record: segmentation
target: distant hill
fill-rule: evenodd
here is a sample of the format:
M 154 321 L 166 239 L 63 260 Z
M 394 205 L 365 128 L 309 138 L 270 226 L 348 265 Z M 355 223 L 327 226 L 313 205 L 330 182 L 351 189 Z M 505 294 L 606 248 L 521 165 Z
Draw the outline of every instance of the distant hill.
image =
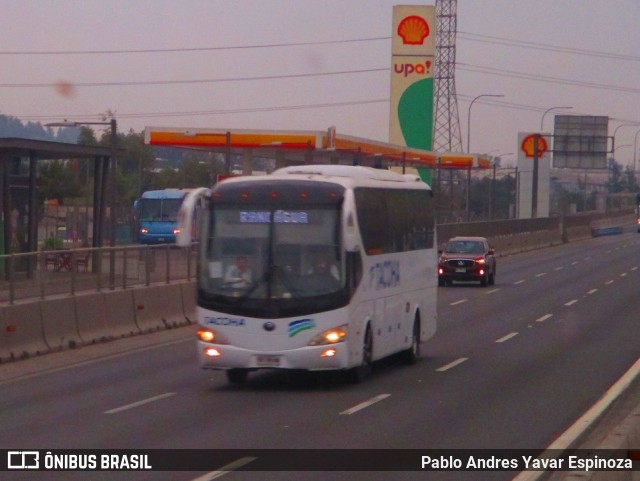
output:
M 19 119 L 15 117 L 0 114 L 0 137 L 26 138 L 27 139 L 53 141 L 72 143 L 77 143 L 79 129 L 75 127 L 62 128 L 55 131 L 51 128 L 43 126 L 41 123 L 28 122 L 24 123 Z

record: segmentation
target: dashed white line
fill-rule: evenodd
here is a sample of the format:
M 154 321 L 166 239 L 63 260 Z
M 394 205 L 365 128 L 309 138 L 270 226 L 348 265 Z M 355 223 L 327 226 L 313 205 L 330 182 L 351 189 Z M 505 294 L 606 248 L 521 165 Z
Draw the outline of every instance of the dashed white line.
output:
M 522 279 L 520 280 L 519 280 L 513 283 L 513 285 L 516 285 L 521 284 L 525 282 L 526 281 Z
M 596 293 L 599 290 L 596 288 L 594 288 L 590 290 L 586 293 L 589 295 Z
M 518 335 L 520 333 L 516 332 L 512 332 L 495 341 L 497 343 L 502 343 Z
M 576 299 L 572 299 L 574 300 L 569 301 L 563 305 L 567 306 L 570 306 L 575 304 L 579 301 Z
M 608 285 L 613 283 L 615 281 L 613 280 L 609 280 L 605 282 L 605 285 Z
M 461 304 L 467 302 L 467 299 L 463 299 L 450 303 L 450 306 L 453 306 Z
M 468 360 L 470 358 L 462 357 L 448 364 L 437 369 L 435 371 L 442 372 L 446 371 Z
M 221 470 L 213 471 L 192 480 L 193 481 L 210 481 L 221 477 L 257 459 L 256 457 L 243 457 L 224 466 L 219 469 Z
M 342 415 L 350 415 L 355 413 L 370 406 L 391 396 L 391 394 L 381 394 L 374 397 L 364 402 L 350 408 L 340 413 Z
M 173 396 L 177 393 L 173 392 L 169 392 L 160 395 L 149 398 L 126 405 L 106 411 L 105 410 L 104 414 L 112 414 L 131 409 L 153 402 L 169 397 Z
M 578 263 L 578 261 L 574 261 L 570 264 L 573 265 L 579 264 Z
M 628 275 L 626 274 L 628 273 L 624 272 L 620 274 L 620 277 L 624 277 Z
M 629 270 L 634 271 L 638 269 L 638 267 L 636 266 L 633 267 Z
M 553 269 L 557 271 L 564 269 L 564 266 L 558 266 Z
M 494 293 L 500 291 L 500 288 L 496 288 L 491 290 L 490 290 L 486 292 L 485 291 L 485 295 L 493 294 Z
M 541 318 L 536 319 L 536 322 L 543 322 L 548 319 L 552 317 L 554 315 L 552 314 L 547 314 L 540 317 Z
M 542 273 L 535 274 L 535 277 L 541 277 L 546 275 L 547 274 L 546 272 L 542 272 Z

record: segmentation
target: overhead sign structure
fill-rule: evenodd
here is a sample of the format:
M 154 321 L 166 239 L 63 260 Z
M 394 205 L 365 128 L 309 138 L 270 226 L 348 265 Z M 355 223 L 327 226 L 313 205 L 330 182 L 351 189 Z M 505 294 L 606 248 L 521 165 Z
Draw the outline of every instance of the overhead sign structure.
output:
M 554 124 L 553 147 L 553 167 L 558 168 L 595 169 L 607 169 L 607 153 L 612 151 L 608 147 L 608 116 L 590 116 L 556 115 Z
M 389 141 L 394 144 L 402 145 L 431 151 L 433 143 L 434 82 L 436 25 L 434 6 L 398 5 L 393 7 L 391 80 Z

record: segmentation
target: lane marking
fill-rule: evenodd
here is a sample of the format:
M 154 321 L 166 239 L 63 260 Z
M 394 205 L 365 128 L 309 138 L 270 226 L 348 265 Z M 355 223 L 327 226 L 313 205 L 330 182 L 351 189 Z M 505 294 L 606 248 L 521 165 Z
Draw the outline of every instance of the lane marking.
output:
M 461 304 L 467 302 L 467 299 L 464 299 L 460 300 L 450 303 L 450 306 L 453 306 Z
M 614 280 L 609 280 L 605 282 L 605 285 L 608 285 L 614 282 Z
M 578 263 L 578 261 L 574 261 L 570 264 L 573 265 L 579 264 Z
M 598 290 L 599 289 L 595 288 L 590 290 L 586 293 L 589 295 L 596 293 Z
M 500 288 L 496 288 L 491 290 L 490 290 L 486 292 L 485 291 L 485 295 L 493 294 L 494 293 L 500 291 Z
M 512 332 L 512 333 L 506 335 L 499 339 L 494 342 L 498 343 L 502 343 L 505 342 L 510 339 L 518 335 L 520 333 L 516 332 Z
M 631 268 L 631 271 L 634 271 L 638 269 L 638 268 L 639 267 L 635 266 Z
M 640 374 L 640 359 L 638 359 L 624 375 L 590 408 L 580 417 L 571 426 L 546 448 L 537 458 L 557 458 L 561 452 L 567 449 L 595 422 L 605 413 L 607 409 L 616 399 L 620 397 Z M 535 481 L 539 479 L 548 472 L 544 471 L 521 471 L 512 481 Z
M 558 266 L 553 269 L 557 271 L 564 269 L 564 266 Z
M 567 306 L 570 306 L 575 304 L 579 301 L 576 299 L 572 299 L 574 300 L 569 301 L 563 305 Z
M 552 317 L 554 315 L 552 314 L 546 314 L 535 320 L 537 321 L 534 322 L 543 322 L 548 319 Z
M 512 284 L 515 285 L 521 284 L 525 282 L 525 280 L 519 280 L 515 282 Z
M 541 277 L 546 275 L 547 274 L 546 272 L 542 272 L 542 273 L 535 274 L 535 277 Z
M 468 360 L 470 358 L 462 357 L 448 364 L 437 369 L 435 370 L 439 372 L 444 372 Z
M 350 415 L 355 413 L 387 398 L 391 396 L 391 394 L 381 394 L 374 397 L 364 402 L 350 408 L 340 413 L 340 415 Z
M 109 410 L 104 412 L 104 414 L 112 414 L 131 409 L 153 402 L 169 397 L 173 396 L 177 393 L 173 392 L 169 392 L 160 395 L 149 398 L 126 405 Z
M 210 481 L 221 477 L 257 459 L 256 457 L 243 457 L 226 465 L 222 467 L 218 470 L 214 471 L 193 479 L 192 481 Z
M 620 277 L 624 277 L 628 275 L 627 274 L 626 272 L 623 273 L 622 274 L 621 272 Z

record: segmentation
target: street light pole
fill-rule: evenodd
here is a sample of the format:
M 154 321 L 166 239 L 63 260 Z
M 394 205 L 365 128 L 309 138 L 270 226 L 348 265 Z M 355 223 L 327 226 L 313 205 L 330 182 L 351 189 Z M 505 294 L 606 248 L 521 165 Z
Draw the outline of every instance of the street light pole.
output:
M 624 123 L 618 126 L 614 129 L 613 136 L 612 153 L 616 150 L 615 147 L 615 139 L 617 131 L 621 128 L 627 126 L 636 126 L 640 125 L 636 122 L 637 123 Z
M 640 134 L 640 128 L 636 133 L 634 139 L 634 150 L 633 163 L 633 167 L 634 175 L 636 171 L 637 153 L 637 146 L 638 134 Z
M 543 125 L 546 114 L 553 110 L 558 109 L 571 109 L 574 107 L 570 106 L 555 106 L 557 107 L 553 107 L 546 109 L 541 118 L 540 129 L 541 134 L 543 131 Z
M 505 97 L 501 94 L 481 94 L 472 99 L 469 106 L 468 111 L 467 134 L 467 152 L 469 153 L 471 152 L 470 148 L 471 114 L 471 109 L 475 101 L 481 98 L 486 97 Z
M 116 174 L 117 168 L 117 120 L 113 117 L 108 121 L 89 121 L 85 122 L 64 120 L 63 122 L 59 122 L 44 124 L 48 127 L 76 127 L 86 125 L 108 125 L 110 128 L 110 160 L 103 159 L 101 179 L 100 210 L 98 219 L 94 218 L 94 226 L 96 222 L 104 223 L 106 211 L 104 207 L 106 197 L 106 186 L 105 179 L 109 180 L 109 171 L 110 173 L 109 200 L 110 208 L 109 225 L 110 223 L 109 240 L 109 245 L 113 248 L 115 244 L 117 188 L 117 178 Z M 115 251 L 111 248 L 110 259 L 110 271 L 111 285 L 113 288 L 114 283 L 115 269 Z M 104 231 L 100 228 L 98 243 L 94 236 L 93 245 L 103 246 Z M 98 178 L 97 171 L 99 166 L 96 162 L 96 173 L 93 178 Z M 99 187 L 94 184 L 94 191 Z M 97 231 L 94 227 L 94 233 Z
M 505 97 L 501 94 L 480 94 L 471 100 L 468 110 L 467 135 L 467 151 L 470 155 L 471 152 L 470 147 L 471 118 L 471 109 L 475 101 L 483 97 Z M 470 219 L 470 198 L 471 176 L 471 165 L 467 171 L 467 178 L 466 201 L 466 217 L 467 223 Z
M 110 196 L 110 204 L 111 210 L 109 219 L 111 226 L 109 239 L 111 247 L 115 245 L 115 227 L 116 223 L 115 214 L 115 207 L 117 199 L 116 178 L 117 161 L 116 157 L 117 151 L 117 122 L 115 118 L 111 118 L 110 121 L 67 121 L 48 123 L 44 126 L 51 127 L 75 127 L 87 125 L 108 125 L 110 128 L 110 168 L 103 168 L 102 185 L 106 187 L 104 183 L 105 175 L 108 180 L 108 171 L 111 175 L 111 183 L 109 192 Z M 101 197 L 103 206 L 106 198 L 104 190 Z M 101 212 L 104 214 L 107 210 L 103 208 Z M 100 239 L 99 245 L 102 245 L 102 239 Z M 102 215 L 99 221 L 103 222 Z M 94 189 L 98 187 L 94 185 Z

